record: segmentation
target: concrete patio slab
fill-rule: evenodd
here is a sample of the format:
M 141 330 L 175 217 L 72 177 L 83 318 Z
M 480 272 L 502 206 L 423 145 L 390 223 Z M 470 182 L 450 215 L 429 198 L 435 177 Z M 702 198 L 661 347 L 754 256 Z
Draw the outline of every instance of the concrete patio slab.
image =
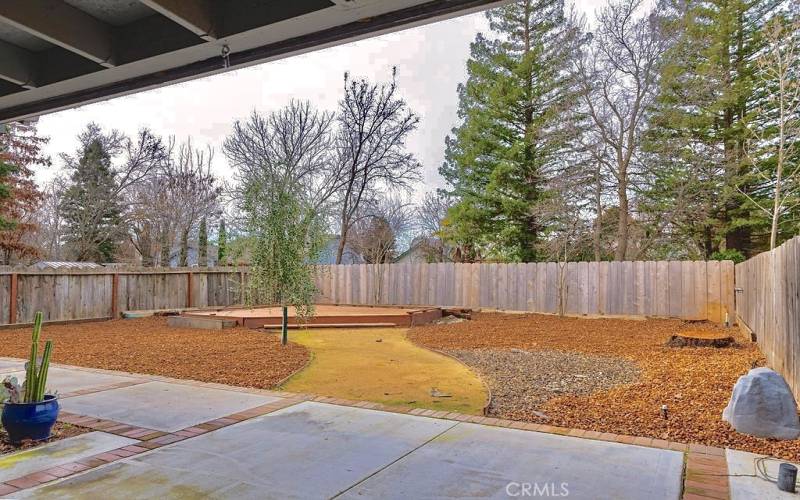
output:
M 204 422 L 275 401 L 279 398 L 238 392 L 153 381 L 132 386 L 63 399 L 62 407 L 65 411 L 93 417 L 112 420 L 131 425 L 167 432 L 172 432 Z
M 235 498 L 329 498 L 347 489 L 421 446 L 434 437 L 457 424 L 457 422 L 306 402 L 262 417 L 231 426 L 136 457 L 33 491 L 38 498 L 174 498 L 190 495 Z
M 683 455 L 679 452 L 599 441 L 462 423 L 348 491 L 342 498 L 417 498 L 428 497 L 453 498 L 507 498 L 511 496 L 558 497 L 604 499 L 680 499 Z
M 7 373 L 22 370 L 24 370 L 24 362 L 22 361 L 4 359 L 0 359 L 0 374 L 4 374 L 3 379 Z
M 114 449 L 136 443 L 138 441 L 102 432 L 91 432 L 70 438 L 53 442 L 37 448 L 21 451 L 0 457 L 0 482 L 14 479 L 35 472 L 65 464 Z
M 72 369 L 56 367 L 51 367 L 48 374 L 47 387 L 48 391 L 57 391 L 62 394 L 81 390 L 99 388 L 110 385 L 120 383 L 137 381 L 136 378 Z M 9 374 L 17 377 L 21 382 L 25 377 L 25 372 L 23 370 Z
M 753 477 L 748 475 L 760 475 L 756 468 L 756 461 L 764 456 L 742 451 L 727 449 L 726 454 L 728 465 L 730 493 L 731 500 L 749 500 L 753 499 L 766 500 L 781 500 L 796 499 L 798 495 L 778 490 L 776 484 L 760 477 Z M 768 458 L 762 461 L 766 468 L 767 474 L 774 479 L 778 474 L 778 469 L 783 460 Z M 792 464 L 799 468 L 799 464 Z

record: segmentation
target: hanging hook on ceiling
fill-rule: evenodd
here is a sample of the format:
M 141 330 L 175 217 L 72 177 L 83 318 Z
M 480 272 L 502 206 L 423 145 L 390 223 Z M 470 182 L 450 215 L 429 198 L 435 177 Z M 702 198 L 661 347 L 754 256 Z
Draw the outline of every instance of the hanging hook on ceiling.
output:
M 230 59 L 229 55 L 230 53 L 230 49 L 227 45 L 223 45 L 221 51 L 221 55 L 223 62 L 223 67 L 227 69 L 228 68 L 230 67 Z

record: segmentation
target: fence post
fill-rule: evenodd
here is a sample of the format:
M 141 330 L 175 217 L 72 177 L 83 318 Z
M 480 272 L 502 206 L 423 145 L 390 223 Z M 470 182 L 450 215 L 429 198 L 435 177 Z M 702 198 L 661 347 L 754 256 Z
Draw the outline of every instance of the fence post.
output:
M 17 297 L 18 281 L 18 277 L 17 273 L 11 273 L 10 276 L 9 305 L 9 323 L 13 324 L 17 322 Z
M 187 276 L 187 294 L 186 307 L 191 309 L 193 302 L 193 292 L 192 288 L 193 278 L 193 273 L 188 271 Z
M 118 300 L 119 277 L 119 273 L 114 273 L 112 276 L 112 282 L 111 299 L 112 303 L 111 308 L 111 314 L 113 319 L 117 319 L 119 315 Z

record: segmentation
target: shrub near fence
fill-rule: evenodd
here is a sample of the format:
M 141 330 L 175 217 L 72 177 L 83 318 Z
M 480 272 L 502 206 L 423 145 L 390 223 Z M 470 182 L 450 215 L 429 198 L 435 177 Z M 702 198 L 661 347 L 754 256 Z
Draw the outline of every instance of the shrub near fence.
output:
M 756 335 L 759 346 L 767 359 L 769 365 L 784 376 L 798 399 L 800 399 L 800 237 L 796 237 L 771 251 L 762 253 L 736 266 L 737 308 L 740 323 Z
M 660 262 L 603 262 L 504 264 L 471 264 L 449 263 L 317 266 L 316 277 L 320 303 L 455 306 L 551 313 L 557 313 L 562 307 L 567 314 L 661 316 L 697 320 L 725 321 L 726 312 L 733 314 L 733 263 L 726 261 L 664 261 Z M 121 311 L 201 307 L 221 307 L 240 304 L 247 271 L 241 268 L 186 268 L 170 269 L 67 271 L 21 271 L 0 273 L 0 324 L 32 322 L 35 311 L 42 310 L 47 321 L 116 317 Z

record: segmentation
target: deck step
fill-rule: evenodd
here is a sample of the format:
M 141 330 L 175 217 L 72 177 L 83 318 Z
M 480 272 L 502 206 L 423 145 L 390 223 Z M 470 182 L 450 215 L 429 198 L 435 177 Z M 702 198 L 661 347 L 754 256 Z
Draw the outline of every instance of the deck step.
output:
M 378 328 L 397 327 L 398 325 L 394 323 L 383 323 L 380 322 L 376 323 L 330 323 L 308 324 L 300 324 L 290 323 L 288 326 L 289 329 L 306 329 L 329 328 Z M 279 330 L 282 325 L 266 324 L 262 327 L 271 330 Z

